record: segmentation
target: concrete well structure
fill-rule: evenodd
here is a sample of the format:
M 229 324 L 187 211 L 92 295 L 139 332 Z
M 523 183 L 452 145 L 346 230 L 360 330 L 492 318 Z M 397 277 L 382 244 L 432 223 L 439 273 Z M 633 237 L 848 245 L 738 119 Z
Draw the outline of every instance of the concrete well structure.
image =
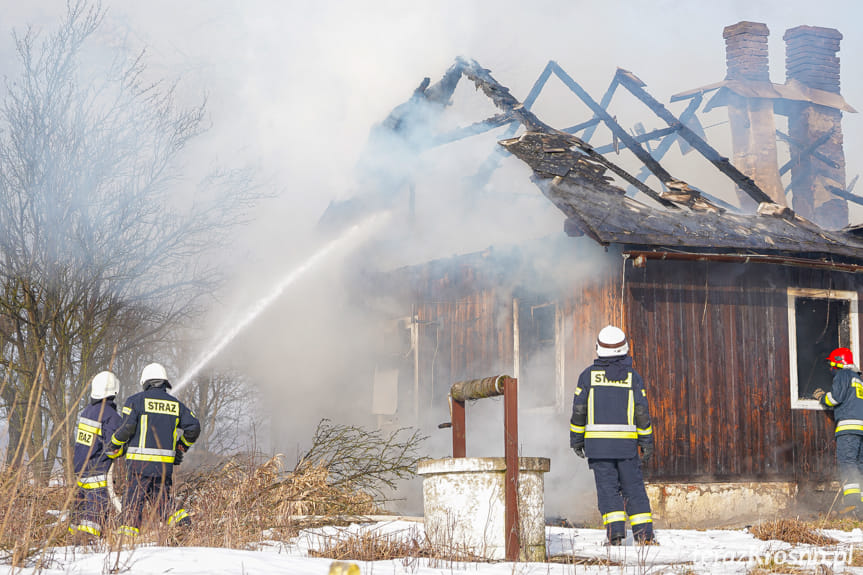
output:
M 493 560 L 503 560 L 505 556 L 505 459 L 501 457 L 475 458 L 460 457 L 430 460 L 419 463 L 417 473 L 423 476 L 424 519 L 426 533 L 432 545 Z M 522 457 L 519 462 L 518 491 L 520 561 L 545 561 L 544 474 L 550 470 L 550 460 L 546 458 Z

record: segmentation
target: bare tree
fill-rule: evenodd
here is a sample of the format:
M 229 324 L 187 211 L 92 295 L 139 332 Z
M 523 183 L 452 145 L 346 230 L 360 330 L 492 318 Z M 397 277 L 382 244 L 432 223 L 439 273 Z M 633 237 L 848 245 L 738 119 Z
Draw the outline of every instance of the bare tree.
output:
M 103 21 L 104 9 L 85 0 L 69 0 L 66 17 L 54 33 L 43 38 L 32 29 L 14 37 L 21 71 L 9 84 L 0 108 L 0 364 L 5 370 L 1 398 L 8 417 L 10 438 L 7 463 L 29 461 L 38 477 L 45 479 L 61 453 L 70 461 L 70 419 L 90 377 L 119 357 L 129 370 L 136 364 L 138 352 L 197 311 L 202 297 L 211 292 L 220 276 L 206 254 L 219 247 L 259 194 L 247 170 L 213 172 L 190 190 L 182 177 L 185 147 L 206 130 L 205 102 L 187 109 L 176 104 L 176 84 L 148 80 L 144 57 L 116 50 L 105 66 L 84 60 L 84 50 Z M 28 406 L 33 420 L 32 433 L 25 432 Z
M 244 377 L 239 373 L 228 371 L 206 371 L 199 374 L 179 395 L 200 420 L 202 425 L 202 432 L 196 443 L 196 450 L 216 454 L 225 454 L 239 450 L 252 448 L 258 418 L 257 405 Z

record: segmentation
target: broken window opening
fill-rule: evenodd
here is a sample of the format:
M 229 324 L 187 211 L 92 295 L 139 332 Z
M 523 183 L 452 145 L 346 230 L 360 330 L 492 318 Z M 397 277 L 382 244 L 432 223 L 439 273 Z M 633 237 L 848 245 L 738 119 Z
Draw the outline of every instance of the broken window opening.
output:
M 520 382 L 519 404 L 527 409 L 562 409 L 563 387 L 563 343 L 564 335 L 562 316 L 557 303 L 534 298 L 516 299 L 516 327 L 515 334 L 518 339 L 515 371 Z
M 408 316 L 388 321 L 382 330 L 374 369 L 372 389 L 372 412 L 377 418 L 377 424 L 379 428 L 395 425 L 416 423 L 418 409 L 416 405 L 418 398 L 416 372 L 416 339 L 417 335 L 415 318 Z
M 846 347 L 852 350 L 855 360 L 859 362 L 858 309 L 856 292 L 828 290 L 788 289 L 788 297 L 791 398 L 792 408 L 803 409 L 821 409 L 820 404 L 812 396 L 816 389 L 831 390 L 833 373 L 827 365 L 826 359 L 831 351 L 838 347 Z

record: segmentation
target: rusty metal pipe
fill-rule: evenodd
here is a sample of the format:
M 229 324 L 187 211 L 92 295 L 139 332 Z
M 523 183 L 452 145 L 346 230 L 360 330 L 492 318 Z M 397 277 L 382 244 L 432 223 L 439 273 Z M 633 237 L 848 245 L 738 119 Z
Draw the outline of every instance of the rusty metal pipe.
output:
M 504 378 L 509 376 L 500 375 L 485 378 L 458 382 L 452 385 L 450 392 L 450 396 L 453 401 L 464 402 L 468 400 L 473 400 L 491 397 L 500 396 L 504 394 Z

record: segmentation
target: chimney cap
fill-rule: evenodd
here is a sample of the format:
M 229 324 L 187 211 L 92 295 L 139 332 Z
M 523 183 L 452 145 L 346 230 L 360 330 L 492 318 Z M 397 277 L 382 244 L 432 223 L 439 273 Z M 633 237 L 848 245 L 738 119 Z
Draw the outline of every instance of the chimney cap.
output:
M 797 38 L 807 36 L 837 40 L 841 40 L 843 36 L 837 29 L 813 26 L 801 25 L 787 30 L 783 36 L 783 40 L 788 41 Z
M 732 25 L 726 26 L 723 31 L 723 38 L 727 39 L 736 35 L 745 34 L 761 36 L 769 36 L 769 30 L 766 24 L 762 23 L 746 21 L 742 21 Z

